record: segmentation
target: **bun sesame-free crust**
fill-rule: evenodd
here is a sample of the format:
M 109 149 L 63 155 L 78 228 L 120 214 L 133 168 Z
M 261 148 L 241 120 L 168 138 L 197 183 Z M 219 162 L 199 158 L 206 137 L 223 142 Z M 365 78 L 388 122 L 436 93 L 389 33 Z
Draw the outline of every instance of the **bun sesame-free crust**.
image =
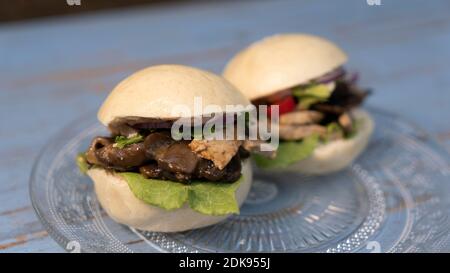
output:
M 116 86 L 105 100 L 98 113 L 98 119 L 106 126 L 116 119 L 120 119 L 130 117 L 164 119 L 172 120 L 182 117 L 192 117 L 195 115 L 194 106 L 194 97 L 201 98 L 203 109 L 198 109 L 200 115 L 217 112 L 204 108 L 210 105 L 219 105 L 226 113 L 226 105 L 241 105 L 246 106 L 250 104 L 249 100 L 231 84 L 223 78 L 210 72 L 191 67 L 179 65 L 159 65 L 149 67 L 136 72 L 121 82 Z M 181 105 L 186 106 L 190 113 L 173 113 L 174 107 Z
M 268 37 L 254 43 L 237 54 L 228 62 L 223 72 L 223 76 L 233 84 L 251 100 L 267 96 L 279 91 L 298 85 L 306 83 L 311 80 L 321 76 L 343 65 L 347 60 L 346 54 L 338 47 L 330 41 L 316 36 L 304 34 L 280 34 Z

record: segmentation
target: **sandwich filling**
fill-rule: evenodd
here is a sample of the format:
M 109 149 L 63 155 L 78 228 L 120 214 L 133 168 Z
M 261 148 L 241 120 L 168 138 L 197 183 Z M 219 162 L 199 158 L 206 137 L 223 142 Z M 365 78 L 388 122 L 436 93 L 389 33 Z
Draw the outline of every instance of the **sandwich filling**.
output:
M 254 101 L 255 105 L 277 105 L 279 109 L 279 130 L 280 142 L 276 157 L 272 159 L 256 155 L 255 160 L 258 165 L 265 168 L 276 167 L 286 167 L 309 156 L 319 144 L 340 139 L 350 138 L 357 133 L 359 121 L 352 117 L 351 110 L 361 105 L 370 92 L 359 88 L 356 84 L 357 74 L 348 75 L 343 68 L 339 68 L 329 73 L 304 84 L 287 89 Z M 269 119 L 271 113 L 268 111 Z

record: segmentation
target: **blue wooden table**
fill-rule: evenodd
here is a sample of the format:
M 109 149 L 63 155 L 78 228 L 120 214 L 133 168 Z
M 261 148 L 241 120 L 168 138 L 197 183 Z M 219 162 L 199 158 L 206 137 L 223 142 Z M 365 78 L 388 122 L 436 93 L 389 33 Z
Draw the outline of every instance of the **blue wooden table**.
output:
M 133 71 L 153 64 L 166 63 L 181 63 L 220 72 L 228 58 L 248 43 L 277 32 L 307 32 L 327 37 L 342 46 L 350 55 L 349 67 L 361 71 L 363 85 L 373 87 L 376 93 L 369 99 L 369 104 L 395 112 L 415 122 L 443 144 L 444 149 L 450 149 L 450 0 L 423 1 L 415 0 L 381 0 L 381 6 L 369 6 L 365 0 L 327 1 L 231 1 L 148 7 L 26 22 L 0 25 L 0 251 L 21 252 L 43 251 L 50 252 L 63 251 L 48 235 L 36 217 L 30 203 L 28 191 L 28 181 L 34 160 L 47 140 L 69 122 L 86 112 L 96 109 L 114 85 Z

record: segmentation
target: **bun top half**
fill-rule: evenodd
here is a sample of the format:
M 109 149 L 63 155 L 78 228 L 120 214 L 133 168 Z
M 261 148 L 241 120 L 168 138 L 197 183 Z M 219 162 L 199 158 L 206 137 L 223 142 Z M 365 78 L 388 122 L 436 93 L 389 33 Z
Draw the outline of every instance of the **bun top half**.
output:
M 226 105 L 241 105 L 246 106 L 250 104 L 249 100 L 229 82 L 223 78 L 210 72 L 195 68 L 181 65 L 160 65 L 148 67 L 133 74 L 121 82 L 116 86 L 105 100 L 98 113 L 98 119 L 105 125 L 110 124 L 113 120 L 130 117 L 152 118 L 159 119 L 176 119 L 182 117 L 194 117 L 194 97 L 201 97 L 202 101 L 202 106 L 199 115 L 203 115 L 218 112 L 207 105 L 216 105 L 220 107 L 226 112 Z M 173 113 L 174 107 L 179 105 L 184 105 L 191 113 Z
M 268 37 L 254 43 L 234 56 L 229 62 L 224 69 L 223 76 L 233 84 L 251 100 L 267 96 L 278 91 L 308 82 L 313 79 L 321 76 L 344 64 L 347 60 L 347 56 L 340 48 L 330 41 L 316 36 L 304 34 L 280 34 Z

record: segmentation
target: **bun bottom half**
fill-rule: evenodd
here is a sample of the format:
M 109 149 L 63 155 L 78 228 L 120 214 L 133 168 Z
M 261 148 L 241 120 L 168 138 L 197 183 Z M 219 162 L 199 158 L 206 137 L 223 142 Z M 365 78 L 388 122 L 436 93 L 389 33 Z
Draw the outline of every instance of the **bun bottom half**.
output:
M 219 216 L 204 215 L 193 210 L 186 204 L 181 208 L 173 210 L 166 210 L 149 204 L 135 197 L 129 187 L 127 182 L 120 176 L 99 168 L 89 169 L 87 173 L 94 183 L 95 191 L 98 199 L 102 207 L 113 220 L 119 223 L 142 230 L 158 232 L 179 232 L 204 227 L 215 224 L 229 217 L 231 215 Z M 237 201 L 240 207 L 245 199 L 250 189 L 252 180 L 252 169 L 248 159 L 242 162 L 242 174 L 244 178 L 235 194 Z

